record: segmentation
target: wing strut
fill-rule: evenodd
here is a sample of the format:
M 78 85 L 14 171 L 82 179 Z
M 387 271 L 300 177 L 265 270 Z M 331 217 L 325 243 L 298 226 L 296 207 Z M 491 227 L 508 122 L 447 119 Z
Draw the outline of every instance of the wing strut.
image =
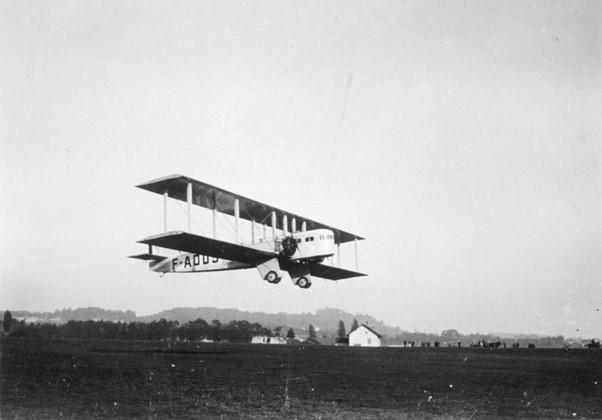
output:
M 355 265 L 356 271 L 359 271 L 358 254 L 358 249 L 357 238 L 355 238 L 354 241 L 355 260 Z
M 213 198 L 212 214 L 213 230 L 213 239 L 216 239 L 217 237 L 217 228 L 216 223 L 217 211 L 217 207 L 216 202 L 215 195 L 214 193 Z
M 239 205 L 239 200 L 237 197 L 234 201 L 234 207 L 235 227 L 235 242 L 239 244 L 239 218 L 240 214 Z
M 276 237 L 276 228 L 277 224 L 276 213 L 275 211 L 272 211 L 271 215 L 272 231 L 272 238 L 275 239 Z
M 192 230 L 191 229 L 191 216 L 192 196 L 192 183 L 188 181 L 187 186 L 186 194 L 187 196 L 187 224 L 189 234 Z
M 168 190 L 166 189 L 163 195 L 163 211 L 164 215 L 163 220 L 164 228 L 164 232 L 167 232 L 167 206 Z

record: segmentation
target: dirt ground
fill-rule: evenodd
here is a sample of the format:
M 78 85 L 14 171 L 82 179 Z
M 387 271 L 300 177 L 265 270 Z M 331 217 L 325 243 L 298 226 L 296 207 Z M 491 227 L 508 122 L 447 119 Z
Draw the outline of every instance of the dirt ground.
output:
M 0 399 L 0 419 L 66 418 L 71 419 L 159 419 L 252 418 L 348 419 L 383 418 L 399 419 L 418 418 L 509 418 L 602 418 L 602 350 L 422 348 L 354 348 L 323 346 L 248 345 L 113 341 L 81 341 L 75 340 L 37 341 L 4 338 L 1 342 Z

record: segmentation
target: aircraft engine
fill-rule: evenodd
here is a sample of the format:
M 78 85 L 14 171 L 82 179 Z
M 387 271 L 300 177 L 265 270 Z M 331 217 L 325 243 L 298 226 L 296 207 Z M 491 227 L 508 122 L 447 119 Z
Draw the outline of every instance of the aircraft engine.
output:
M 285 238 L 284 238 L 281 243 L 282 250 L 282 254 L 288 257 L 290 257 L 298 250 L 297 240 L 290 236 Z

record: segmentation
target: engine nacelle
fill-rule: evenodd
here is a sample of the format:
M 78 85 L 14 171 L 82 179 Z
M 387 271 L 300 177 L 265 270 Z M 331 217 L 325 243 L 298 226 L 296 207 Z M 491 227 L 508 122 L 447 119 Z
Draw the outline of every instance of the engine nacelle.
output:
M 289 236 L 284 238 L 281 242 L 281 252 L 284 256 L 289 257 L 293 256 L 298 249 L 298 244 L 296 239 L 291 236 Z

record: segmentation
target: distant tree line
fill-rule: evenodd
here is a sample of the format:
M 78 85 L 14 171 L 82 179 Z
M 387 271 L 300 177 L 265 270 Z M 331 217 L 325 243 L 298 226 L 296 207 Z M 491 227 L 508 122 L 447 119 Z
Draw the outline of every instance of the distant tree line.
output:
M 225 323 L 215 320 L 209 323 L 201 318 L 181 324 L 177 321 L 169 321 L 165 319 L 149 322 L 131 322 L 103 320 L 99 321 L 81 321 L 71 320 L 65 324 L 29 323 L 17 319 L 7 310 L 2 320 L 2 333 L 12 337 L 47 338 L 108 339 L 139 340 L 157 340 L 166 339 L 195 341 L 205 339 L 214 341 L 249 342 L 253 336 L 281 336 L 291 339 L 296 337 L 295 331 L 291 328 L 280 326 L 275 327 L 273 331 L 259 324 L 246 321 L 233 321 Z M 568 342 L 562 336 L 501 338 L 490 334 L 463 334 L 451 328 L 438 334 L 411 332 L 386 337 L 384 341 L 388 345 L 394 345 L 440 347 L 488 347 L 492 346 L 505 347 L 517 347 L 558 348 L 566 346 Z M 347 333 L 343 320 L 339 321 L 337 331 L 316 331 L 313 325 L 309 325 L 308 337 L 300 337 L 314 343 L 332 344 L 344 341 L 348 335 L 358 327 L 358 321 L 354 319 L 352 325 Z M 599 342 L 593 340 L 588 346 L 592 348 L 599 348 Z
M 224 324 L 217 320 L 209 323 L 201 319 L 185 323 L 180 325 L 177 321 L 171 321 L 163 319 L 147 323 L 135 322 L 87 321 L 71 321 L 60 325 L 40 323 L 27 323 L 23 321 L 16 320 L 5 313 L 2 327 L 5 334 L 11 337 L 53 339 L 67 338 L 72 339 L 104 339 L 127 340 L 159 340 L 166 339 L 192 341 L 202 340 L 223 341 L 235 343 L 245 343 L 250 342 L 252 337 L 257 335 L 272 336 L 272 331 L 257 323 L 250 323 L 246 321 L 234 321 Z

